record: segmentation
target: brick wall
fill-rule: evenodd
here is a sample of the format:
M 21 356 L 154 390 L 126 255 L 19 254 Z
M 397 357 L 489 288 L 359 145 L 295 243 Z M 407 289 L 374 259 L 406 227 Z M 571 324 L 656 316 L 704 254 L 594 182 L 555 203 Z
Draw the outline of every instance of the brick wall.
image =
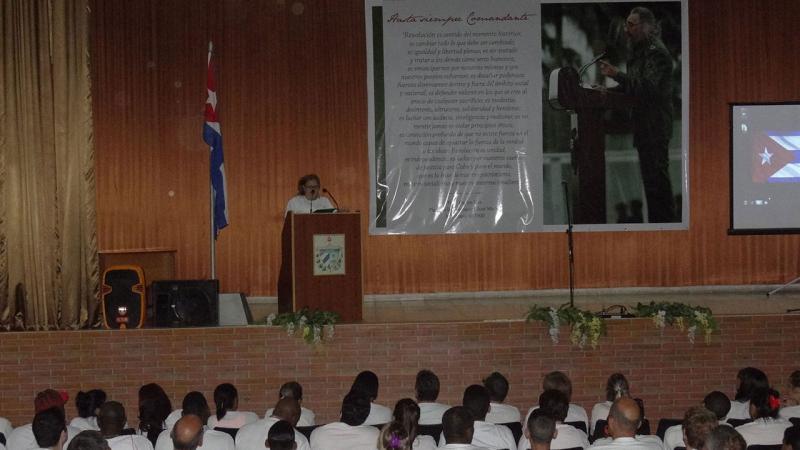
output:
M 597 350 L 581 350 L 567 343 L 551 344 L 545 326 L 519 322 L 338 325 L 335 340 L 316 350 L 276 328 L 254 327 L 199 329 L 0 333 L 0 414 L 18 426 L 32 419 L 32 399 L 37 391 L 49 387 L 68 390 L 72 398 L 79 389 L 103 388 L 111 398 L 125 404 L 131 424 L 135 423 L 137 387 L 148 382 L 159 382 L 171 396 L 176 408 L 187 391 L 198 389 L 210 397 L 216 384 L 232 381 L 240 391 L 240 409 L 262 413 L 276 401 L 278 386 L 286 380 L 296 379 L 305 387 L 305 405 L 316 411 L 319 423 L 336 420 L 340 402 L 356 372 L 370 368 L 381 377 L 380 403 L 391 406 L 400 398 L 413 395 L 414 374 L 421 368 L 432 368 L 440 377 L 443 386 L 440 402 L 459 404 L 464 387 L 497 370 L 507 375 L 512 385 L 508 402 L 526 410 L 538 397 L 542 374 L 557 369 L 567 372 L 575 384 L 573 401 L 590 410 L 595 402 L 602 400 L 605 380 L 610 373 L 618 370 L 628 375 L 634 395 L 644 398 L 648 416 L 653 422 L 662 417 L 680 417 L 687 407 L 700 401 L 706 392 L 717 389 L 733 395 L 736 370 L 749 364 L 763 369 L 777 388 L 784 392 L 789 372 L 800 368 L 800 316 L 721 317 L 721 330 L 709 346 L 700 339 L 692 346 L 681 332 L 668 328 L 662 335 L 649 319 L 612 320 Z M 67 411 L 70 418 L 76 414 L 71 400 Z M 566 330 L 562 330 L 563 341 L 568 340 Z

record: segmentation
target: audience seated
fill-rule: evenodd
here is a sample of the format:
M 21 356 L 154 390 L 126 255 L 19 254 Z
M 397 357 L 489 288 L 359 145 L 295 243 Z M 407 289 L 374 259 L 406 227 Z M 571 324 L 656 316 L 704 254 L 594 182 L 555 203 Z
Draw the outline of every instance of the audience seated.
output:
M 717 425 L 727 425 L 726 416 L 730 409 L 731 402 L 725 394 L 719 391 L 714 391 L 705 396 L 703 403 L 704 407 L 715 415 Z M 664 435 L 664 446 L 665 450 L 671 450 L 680 447 L 687 447 L 684 437 L 683 425 L 677 425 L 667 429 Z M 686 421 L 686 415 L 683 420 Z
M 604 420 L 608 417 L 612 403 L 616 400 L 622 397 L 630 397 L 630 389 L 629 384 L 625 376 L 620 373 L 614 373 L 608 378 L 605 389 L 606 402 L 596 403 L 592 409 L 590 425 L 589 431 L 590 435 L 594 435 L 595 426 L 598 420 Z
M 341 421 L 327 424 L 314 429 L 311 435 L 310 444 L 312 450 L 376 450 L 378 439 L 380 433 L 378 429 L 364 424 L 365 420 L 369 416 L 371 407 L 370 397 L 357 390 L 351 390 L 343 400 L 341 411 Z
M 784 405 L 779 414 L 782 417 L 786 419 L 800 417 L 800 370 L 796 370 L 789 376 L 789 392 L 784 401 Z
M 263 449 L 271 429 L 279 422 L 284 422 L 294 426 L 299 425 L 299 419 L 302 413 L 300 404 L 297 399 L 291 396 L 283 396 L 271 410 L 273 415 L 242 427 L 237 434 L 235 440 L 235 446 L 237 450 L 259 450 Z M 292 434 L 295 441 L 297 450 L 310 450 L 310 445 L 307 437 L 298 431 L 293 431 Z
M 86 430 L 77 434 L 68 445 L 67 450 L 110 450 L 108 443 L 102 436 L 101 432 L 94 430 Z
M 494 372 L 483 380 L 483 384 L 490 396 L 490 409 L 486 416 L 486 422 L 497 424 L 502 424 L 512 422 L 519 422 L 521 418 L 519 409 L 511 405 L 504 404 L 505 399 L 509 391 L 509 385 L 508 381 L 503 375 L 498 372 Z
M 119 402 L 113 401 L 108 401 L 101 406 L 97 416 L 97 420 L 102 436 L 107 440 L 111 450 L 153 450 L 153 446 L 151 442 L 147 437 L 135 434 L 131 435 L 123 435 L 122 431 L 127 420 L 126 414 L 123 406 Z
M 421 412 L 419 423 L 422 425 L 437 425 L 441 424 L 443 415 L 450 407 L 447 405 L 436 402 L 440 389 L 440 384 L 439 379 L 435 373 L 429 370 L 420 370 L 416 376 L 415 389 L 415 395 Z
M 703 406 L 691 407 L 686 413 L 683 422 L 683 437 L 684 447 L 688 450 L 701 450 L 705 444 L 705 442 L 713 429 L 720 425 L 716 415 Z
M 298 434 L 294 428 L 296 424 L 292 424 L 284 420 L 280 420 L 270 427 L 265 444 L 271 450 L 297 450 L 297 444 L 296 435 Z M 295 399 L 288 397 L 284 397 L 280 400 L 294 400 L 299 406 L 299 402 Z M 263 448 L 263 446 L 258 448 Z
M 464 391 L 462 406 L 468 410 L 473 420 L 473 435 L 471 444 L 475 446 L 492 450 L 497 449 L 508 449 L 513 450 L 517 444 L 510 429 L 503 425 L 493 424 L 485 421 L 485 417 L 489 410 L 490 400 L 489 394 L 485 387 L 478 385 L 471 385 Z M 447 439 L 443 432 L 443 438 Z M 440 444 L 442 440 L 440 437 Z
M 34 450 L 40 448 L 33 433 L 32 422 L 16 428 L 7 437 L 6 448 L 9 450 Z M 56 391 L 52 389 L 47 389 L 38 393 L 34 400 L 34 413 L 37 414 L 43 411 L 51 408 L 55 408 L 59 409 L 65 418 L 64 406 L 68 398 L 67 392 Z M 67 426 L 67 436 L 66 445 L 68 445 L 72 438 L 81 431 L 76 428 L 71 426 Z
M 349 392 L 357 392 L 367 397 L 370 401 L 370 412 L 363 425 L 382 425 L 391 421 L 391 416 L 392 412 L 388 407 L 374 403 L 378 396 L 379 386 L 379 381 L 377 375 L 371 371 L 363 371 L 356 376 Z
M 728 415 L 728 419 L 736 419 L 743 420 L 751 418 L 749 404 L 752 393 L 755 389 L 762 388 L 769 388 L 768 378 L 764 372 L 756 368 L 751 367 L 747 367 L 740 370 L 737 374 L 737 388 L 734 399 L 731 403 L 731 409 Z
M 99 427 L 97 424 L 97 413 L 101 405 L 106 402 L 106 393 L 102 390 L 98 389 L 94 389 L 87 392 L 80 391 L 76 394 L 75 401 L 75 405 L 78 413 L 78 417 L 73 418 L 70 425 L 81 430 L 94 430 L 99 431 Z
M 787 420 L 779 417 L 780 399 L 779 393 L 772 389 L 760 387 L 751 391 L 749 400 L 750 415 L 754 421 L 735 428 L 744 439 L 748 446 L 755 445 L 782 445 L 782 439 L 785 429 L 790 427 L 791 423 Z
M 382 428 L 378 441 L 378 450 L 412 450 L 412 441 L 407 432 L 399 422 L 391 422 Z
M 32 423 L 32 429 L 36 442 L 41 449 L 58 450 L 63 450 L 67 437 L 65 416 L 63 410 L 57 407 L 52 407 L 36 414 Z
M 445 412 L 442 418 L 443 432 L 443 442 L 440 443 L 440 449 L 451 450 L 486 450 L 473 444 L 474 430 L 474 420 L 472 415 L 467 408 L 458 406 L 449 409 Z
M 556 434 L 550 445 L 553 450 L 579 448 L 587 448 L 590 446 L 587 435 L 582 431 L 570 425 L 564 423 L 567 416 L 569 405 L 568 396 L 561 391 L 554 389 L 548 389 L 541 394 L 538 400 L 538 408 L 531 412 L 541 411 L 556 421 Z M 531 450 L 531 445 L 529 439 L 524 435 L 520 440 L 518 446 L 518 450 Z
M 568 376 L 562 372 L 558 371 L 554 371 L 545 375 L 542 382 L 542 391 L 553 389 L 560 391 L 566 395 L 569 401 L 571 401 L 572 393 L 572 383 Z M 578 405 L 570 403 L 567 416 L 564 422 L 584 422 L 586 430 L 589 430 L 589 419 L 585 409 Z M 539 406 L 535 406 L 529 409 L 528 415 Z M 607 416 L 600 419 L 605 419 Z
M 176 423 L 170 434 L 173 446 L 177 450 L 195 450 L 203 445 L 204 433 L 204 426 L 200 417 L 191 414 L 185 414 Z
M 747 445 L 744 439 L 736 430 L 729 426 L 723 425 L 719 425 L 710 433 L 707 439 L 703 450 L 746 450 Z
M 166 428 L 165 421 L 172 411 L 171 401 L 161 386 L 155 383 L 151 383 L 142 386 L 139 390 L 138 395 L 139 405 L 139 421 L 138 434 L 146 436 L 154 446 L 160 433 Z
M 637 436 L 636 431 L 642 419 L 641 411 L 638 403 L 629 397 L 623 396 L 613 402 L 608 415 L 608 428 L 610 437 L 596 440 L 590 448 L 606 450 L 663 450 L 663 444 L 657 436 Z
M 302 386 L 297 381 L 292 381 L 283 384 L 279 390 L 279 400 L 285 398 L 294 398 L 300 405 L 301 411 L 299 420 L 295 426 L 302 427 L 315 426 L 315 414 L 313 411 L 302 406 L 303 394 Z M 265 414 L 265 418 L 271 417 L 273 414 L 273 410 L 271 407 Z
M 556 426 L 556 422 L 546 411 L 539 409 L 529 414 L 524 431 L 524 439 L 531 443 L 531 450 L 550 450 L 552 441 L 557 436 Z
M 253 412 L 238 411 L 238 391 L 231 383 L 224 383 L 217 386 L 214 392 L 214 402 L 216 406 L 216 414 L 211 416 L 208 420 L 208 427 L 212 429 L 217 428 L 223 428 L 238 429 L 247 424 L 255 422 L 260 418 Z
M 414 400 L 407 398 L 398 401 L 395 406 L 393 413 L 393 422 L 389 425 L 397 425 L 402 429 L 408 441 L 409 448 L 413 448 L 413 450 L 434 450 L 437 446 L 433 437 L 425 435 L 418 434 L 418 430 L 420 413 L 420 408 Z
M 793 426 L 785 430 L 782 443 L 783 445 L 782 450 L 800 450 L 800 426 Z
M 203 438 L 199 448 L 211 450 L 234 450 L 234 443 L 233 438 L 225 432 L 209 429 L 206 425 L 210 415 L 210 407 L 204 395 L 196 391 L 187 393 L 183 400 L 181 411 L 182 417 L 189 415 L 197 416 L 203 424 Z M 171 436 L 171 432 L 174 428 L 163 430 L 156 441 L 155 450 L 174 450 Z

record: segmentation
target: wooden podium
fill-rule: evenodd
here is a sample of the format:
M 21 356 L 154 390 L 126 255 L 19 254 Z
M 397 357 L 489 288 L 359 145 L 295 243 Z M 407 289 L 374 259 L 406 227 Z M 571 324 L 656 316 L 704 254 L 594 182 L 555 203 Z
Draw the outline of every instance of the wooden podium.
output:
M 360 213 L 334 213 L 294 214 L 290 212 L 285 219 L 282 234 L 282 261 L 278 284 L 278 301 L 280 313 L 296 311 L 306 307 L 312 310 L 316 309 L 337 312 L 344 323 L 362 321 L 362 302 L 363 298 L 361 250 Z
M 576 210 L 575 224 L 590 224 L 607 223 L 606 212 L 605 145 L 605 128 L 603 117 L 606 109 L 626 109 L 633 106 L 635 100 L 632 96 L 612 91 L 581 87 L 579 73 L 569 66 L 552 71 L 550 78 L 550 89 L 551 105 L 558 109 L 569 109 L 577 115 L 577 131 L 575 157 L 578 175 L 578 206 Z M 553 100 L 557 91 L 557 102 Z

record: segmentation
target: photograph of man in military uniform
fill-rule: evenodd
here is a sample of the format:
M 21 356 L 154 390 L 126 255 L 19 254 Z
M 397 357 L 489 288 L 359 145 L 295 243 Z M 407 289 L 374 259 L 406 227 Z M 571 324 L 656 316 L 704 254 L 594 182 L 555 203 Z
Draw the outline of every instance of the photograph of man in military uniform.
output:
M 585 167 L 580 170 L 601 170 L 605 172 L 605 218 L 584 223 L 626 224 L 633 223 L 666 224 L 683 222 L 682 212 L 686 152 L 682 147 L 682 122 L 681 99 L 682 85 L 681 45 L 683 37 L 681 27 L 681 1 L 666 2 L 582 3 L 554 3 L 541 5 L 542 41 L 542 61 L 545 92 L 548 88 L 548 78 L 555 68 L 585 69 L 580 73 L 581 86 L 586 89 L 624 94 L 629 100 L 626 108 L 606 110 L 602 121 L 605 131 L 605 167 Z M 580 209 L 579 176 L 575 153 L 583 150 L 575 145 L 575 119 L 570 119 L 570 112 L 552 108 L 545 102 L 542 115 L 543 125 L 545 224 L 566 224 L 565 199 L 559 181 L 568 180 L 571 203 Z M 582 218 L 581 210 L 574 210 L 574 217 Z

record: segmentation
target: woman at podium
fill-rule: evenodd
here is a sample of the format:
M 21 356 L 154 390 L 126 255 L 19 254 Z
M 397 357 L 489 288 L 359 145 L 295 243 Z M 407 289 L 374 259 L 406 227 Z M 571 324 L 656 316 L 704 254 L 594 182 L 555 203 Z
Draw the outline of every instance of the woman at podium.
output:
M 301 213 L 310 213 L 321 210 L 331 210 L 334 208 L 328 198 L 320 196 L 321 183 L 319 177 L 315 174 L 309 174 L 300 178 L 298 182 L 298 193 L 288 201 L 285 213 L 286 216 L 290 211 L 296 214 Z

